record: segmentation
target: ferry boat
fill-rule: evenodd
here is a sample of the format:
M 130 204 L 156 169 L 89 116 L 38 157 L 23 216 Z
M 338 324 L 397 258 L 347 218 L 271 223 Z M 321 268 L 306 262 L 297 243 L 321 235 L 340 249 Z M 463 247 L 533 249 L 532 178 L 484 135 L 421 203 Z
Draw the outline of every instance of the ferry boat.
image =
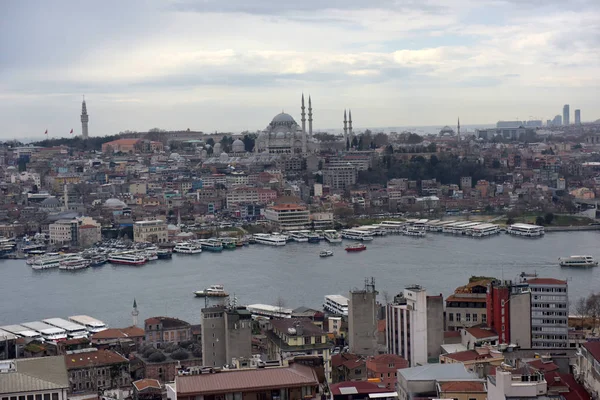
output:
M 210 287 L 204 290 L 194 292 L 195 296 L 198 297 L 227 297 L 230 295 L 224 291 L 224 289 L 223 285 L 211 285 Z
M 258 244 L 264 244 L 274 246 L 282 246 L 286 245 L 287 241 L 287 240 L 286 236 L 274 234 L 273 235 L 267 234 L 256 234 L 255 233 L 254 238 Z
M 356 240 L 367 241 L 371 241 L 373 240 L 373 236 L 368 232 L 360 230 L 352 229 L 345 229 L 344 231 L 343 229 L 341 234 L 344 239 Z
M 157 251 L 157 255 L 158 259 L 163 260 L 172 258 L 172 251 L 167 249 L 162 249 Z
M 27 328 L 40 334 L 45 341 L 50 342 L 57 342 L 62 341 L 67 339 L 67 334 L 65 330 L 48 324 L 40 321 L 33 321 L 35 322 L 22 323 L 21 326 Z
M 156 251 L 144 251 L 146 252 L 141 253 L 146 257 L 147 261 L 153 261 L 158 260 L 158 255 Z
M 218 238 L 218 239 L 222 244 L 223 249 L 232 250 L 237 248 L 237 240 L 234 238 L 224 237 L 222 238 Z
M 483 223 L 478 225 L 477 225 L 467 229 L 466 234 L 467 236 L 478 237 L 486 237 L 501 233 L 498 225 L 489 223 Z
M 412 226 L 409 226 L 401 233 L 406 236 L 419 237 L 425 237 L 427 232 L 423 229 Z
M 544 227 L 536 225 L 521 223 L 518 223 L 511 225 L 507 228 L 506 233 L 517 236 L 534 237 L 540 237 L 545 234 Z
M 356 243 L 354 244 L 349 245 L 344 249 L 348 252 L 358 252 L 366 250 L 367 248 L 364 244 L 360 243 Z
M 316 233 L 310 233 L 308 236 L 308 243 L 319 243 L 320 241 L 319 235 Z
M 60 263 L 63 259 L 62 256 L 56 256 L 52 257 L 41 257 L 32 261 L 30 265 L 32 269 L 37 270 L 42 270 L 56 268 L 60 267 Z
M 88 268 L 90 265 L 90 261 L 81 257 L 70 259 L 69 259 L 61 261 L 59 267 L 60 270 L 78 270 Z
M 220 241 L 216 239 L 206 239 L 204 240 L 200 240 L 199 242 L 202 248 L 202 250 L 212 252 L 221 252 L 223 249 L 223 243 Z
M 102 255 L 101 255 L 92 256 L 92 257 L 90 261 L 90 266 L 93 267 L 97 267 L 105 264 L 108 260 L 106 256 Z
M 260 319 L 283 318 L 292 318 L 293 310 L 282 306 L 263 304 L 252 304 L 246 306 L 247 311 L 251 313 L 253 319 Z
M 598 266 L 598 261 L 594 260 L 593 256 L 585 255 L 574 255 L 567 257 L 559 258 L 559 265 L 562 267 L 594 267 Z
M 333 251 L 329 250 L 322 250 L 319 254 L 320 257 L 328 257 L 333 256 Z
M 85 326 L 60 318 L 49 318 L 42 320 L 42 322 L 55 327 L 65 330 L 69 339 L 88 338 L 88 332 Z
M 340 243 L 342 242 L 342 238 L 340 234 L 335 230 L 325 230 L 324 233 L 324 238 L 330 243 Z
M 307 242 L 309 241 L 309 237 L 304 232 L 300 231 L 291 231 L 290 233 L 289 231 L 289 236 L 293 241 L 298 242 Z
M 99 320 L 89 316 L 85 315 L 77 315 L 68 317 L 68 321 L 84 326 L 89 333 L 92 334 L 100 332 L 108 329 L 108 326 L 103 322 Z
M 181 242 L 183 243 L 178 243 L 175 247 L 173 251 L 177 253 L 188 254 L 198 254 L 202 252 L 202 249 L 200 245 L 198 245 L 191 243 L 185 242 Z
M 122 253 L 114 253 L 108 256 L 108 262 L 113 264 L 130 265 L 144 265 L 147 261 L 146 257 L 138 253 L 132 252 L 124 252 Z

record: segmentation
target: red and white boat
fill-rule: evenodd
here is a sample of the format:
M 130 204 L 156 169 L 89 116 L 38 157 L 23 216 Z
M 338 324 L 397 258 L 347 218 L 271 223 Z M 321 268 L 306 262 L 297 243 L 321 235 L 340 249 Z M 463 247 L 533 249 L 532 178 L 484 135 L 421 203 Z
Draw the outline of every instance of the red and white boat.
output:
M 354 244 L 349 245 L 344 249 L 348 252 L 358 252 L 366 250 L 367 248 L 364 244 L 360 243 L 356 243 Z
M 145 264 L 148 260 L 144 255 L 138 253 L 130 252 L 126 252 L 122 253 L 114 253 L 108 256 L 108 261 L 113 264 L 134 265 L 141 265 Z

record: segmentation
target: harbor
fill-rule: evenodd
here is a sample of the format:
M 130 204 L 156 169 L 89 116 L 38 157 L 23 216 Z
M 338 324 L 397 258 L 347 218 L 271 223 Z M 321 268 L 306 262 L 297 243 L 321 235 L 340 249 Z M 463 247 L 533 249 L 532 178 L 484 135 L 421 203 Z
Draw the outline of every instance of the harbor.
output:
M 600 268 L 565 268 L 558 265 L 558 258 L 576 254 L 586 254 L 600 260 L 599 232 L 572 232 L 547 234 L 541 239 L 530 239 L 503 234 L 482 240 L 447 234 L 428 233 L 422 238 L 388 234 L 366 243 L 367 251 L 352 253 L 344 251 L 344 246 L 355 242 L 346 240 L 340 245 L 321 241 L 317 244 L 288 242 L 285 246 L 252 245 L 231 251 L 213 252 L 205 251 L 197 255 L 173 253 L 172 259 L 152 261 L 139 268 L 109 264 L 72 273 L 54 270 L 33 270 L 22 260 L 0 260 L 4 280 L 0 280 L 0 290 L 6 298 L 18 303 L 19 307 L 0 307 L 0 318 L 3 325 L 39 320 L 53 316 L 84 314 L 93 315 L 111 326 L 127 326 L 131 324 L 130 307 L 133 298 L 137 298 L 141 316 L 166 315 L 196 322 L 206 299 L 194 297 L 194 293 L 218 283 L 241 304 L 275 304 L 279 297 L 285 300 L 285 307 L 294 308 L 302 305 L 321 309 L 323 296 L 335 293 L 345 294 L 366 276 L 375 276 L 381 294 L 395 295 L 407 284 L 427 281 L 430 292 L 448 295 L 472 275 L 511 279 L 523 272 L 536 272 L 540 275 L 568 279 L 570 296 L 574 304 L 579 295 L 596 291 L 600 285 Z M 321 258 L 319 252 L 325 249 L 334 250 L 334 256 Z

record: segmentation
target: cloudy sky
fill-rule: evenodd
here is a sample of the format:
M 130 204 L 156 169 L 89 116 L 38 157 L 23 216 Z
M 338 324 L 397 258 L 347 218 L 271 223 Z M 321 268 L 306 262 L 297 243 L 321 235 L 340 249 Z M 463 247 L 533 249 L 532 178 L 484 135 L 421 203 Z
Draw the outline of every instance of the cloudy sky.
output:
M 283 109 L 299 120 L 300 93 L 312 94 L 315 128 L 340 128 L 344 108 L 352 108 L 355 127 L 435 125 L 454 124 L 459 115 L 463 124 L 492 123 L 500 119 L 553 118 L 566 102 L 581 110 L 584 121 L 600 118 L 600 0 L 164 0 L 90 1 L 4 0 L 0 4 L 0 139 L 39 136 L 48 128 L 51 136 L 66 136 L 71 128 L 80 133 L 79 115 L 83 93 L 87 99 L 91 135 L 104 135 L 126 130 L 146 130 L 150 128 L 234 131 L 263 129 L 274 115 Z

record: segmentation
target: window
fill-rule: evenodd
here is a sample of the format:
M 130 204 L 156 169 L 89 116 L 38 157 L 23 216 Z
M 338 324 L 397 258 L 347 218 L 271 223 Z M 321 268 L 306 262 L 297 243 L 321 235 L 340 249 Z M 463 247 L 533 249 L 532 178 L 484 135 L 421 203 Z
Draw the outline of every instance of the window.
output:
M 465 318 L 466 322 L 470 322 L 471 320 L 471 315 L 470 313 L 466 313 L 466 314 Z
M 459 322 L 461 321 L 461 315 L 460 313 L 456 313 L 456 321 Z
M 23 395 L 24 396 L 19 396 L 18 399 L 21 400 L 25 400 L 25 396 Z
M 315 343 L 319 343 L 318 344 L 322 343 L 322 337 L 320 336 L 316 336 L 315 339 Z
M 477 322 L 478 320 L 478 316 L 477 314 L 473 314 L 472 316 L 472 320 L 473 322 Z
M 488 322 L 487 321 L 487 316 L 486 314 L 482 314 L 481 322 L 482 321 L 484 323 Z
M 362 372 L 362 370 L 360 369 L 355 369 L 354 372 L 355 375 L 360 375 Z
M 310 336 L 306 336 L 305 338 L 304 336 L 304 344 L 311 344 L 311 338 Z
M 49 393 L 47 393 L 43 395 L 44 399 L 45 400 L 50 400 L 51 396 Z
M 449 322 L 453 322 L 454 320 L 454 315 L 453 313 L 449 313 L 448 316 L 448 320 Z
M 27 395 L 27 400 L 34 400 L 34 396 L 32 395 Z
M 42 395 L 40 394 L 36 394 L 35 396 L 35 400 L 42 400 Z M 73 388 L 75 391 L 76 387 L 76 384 L 73 384 Z

